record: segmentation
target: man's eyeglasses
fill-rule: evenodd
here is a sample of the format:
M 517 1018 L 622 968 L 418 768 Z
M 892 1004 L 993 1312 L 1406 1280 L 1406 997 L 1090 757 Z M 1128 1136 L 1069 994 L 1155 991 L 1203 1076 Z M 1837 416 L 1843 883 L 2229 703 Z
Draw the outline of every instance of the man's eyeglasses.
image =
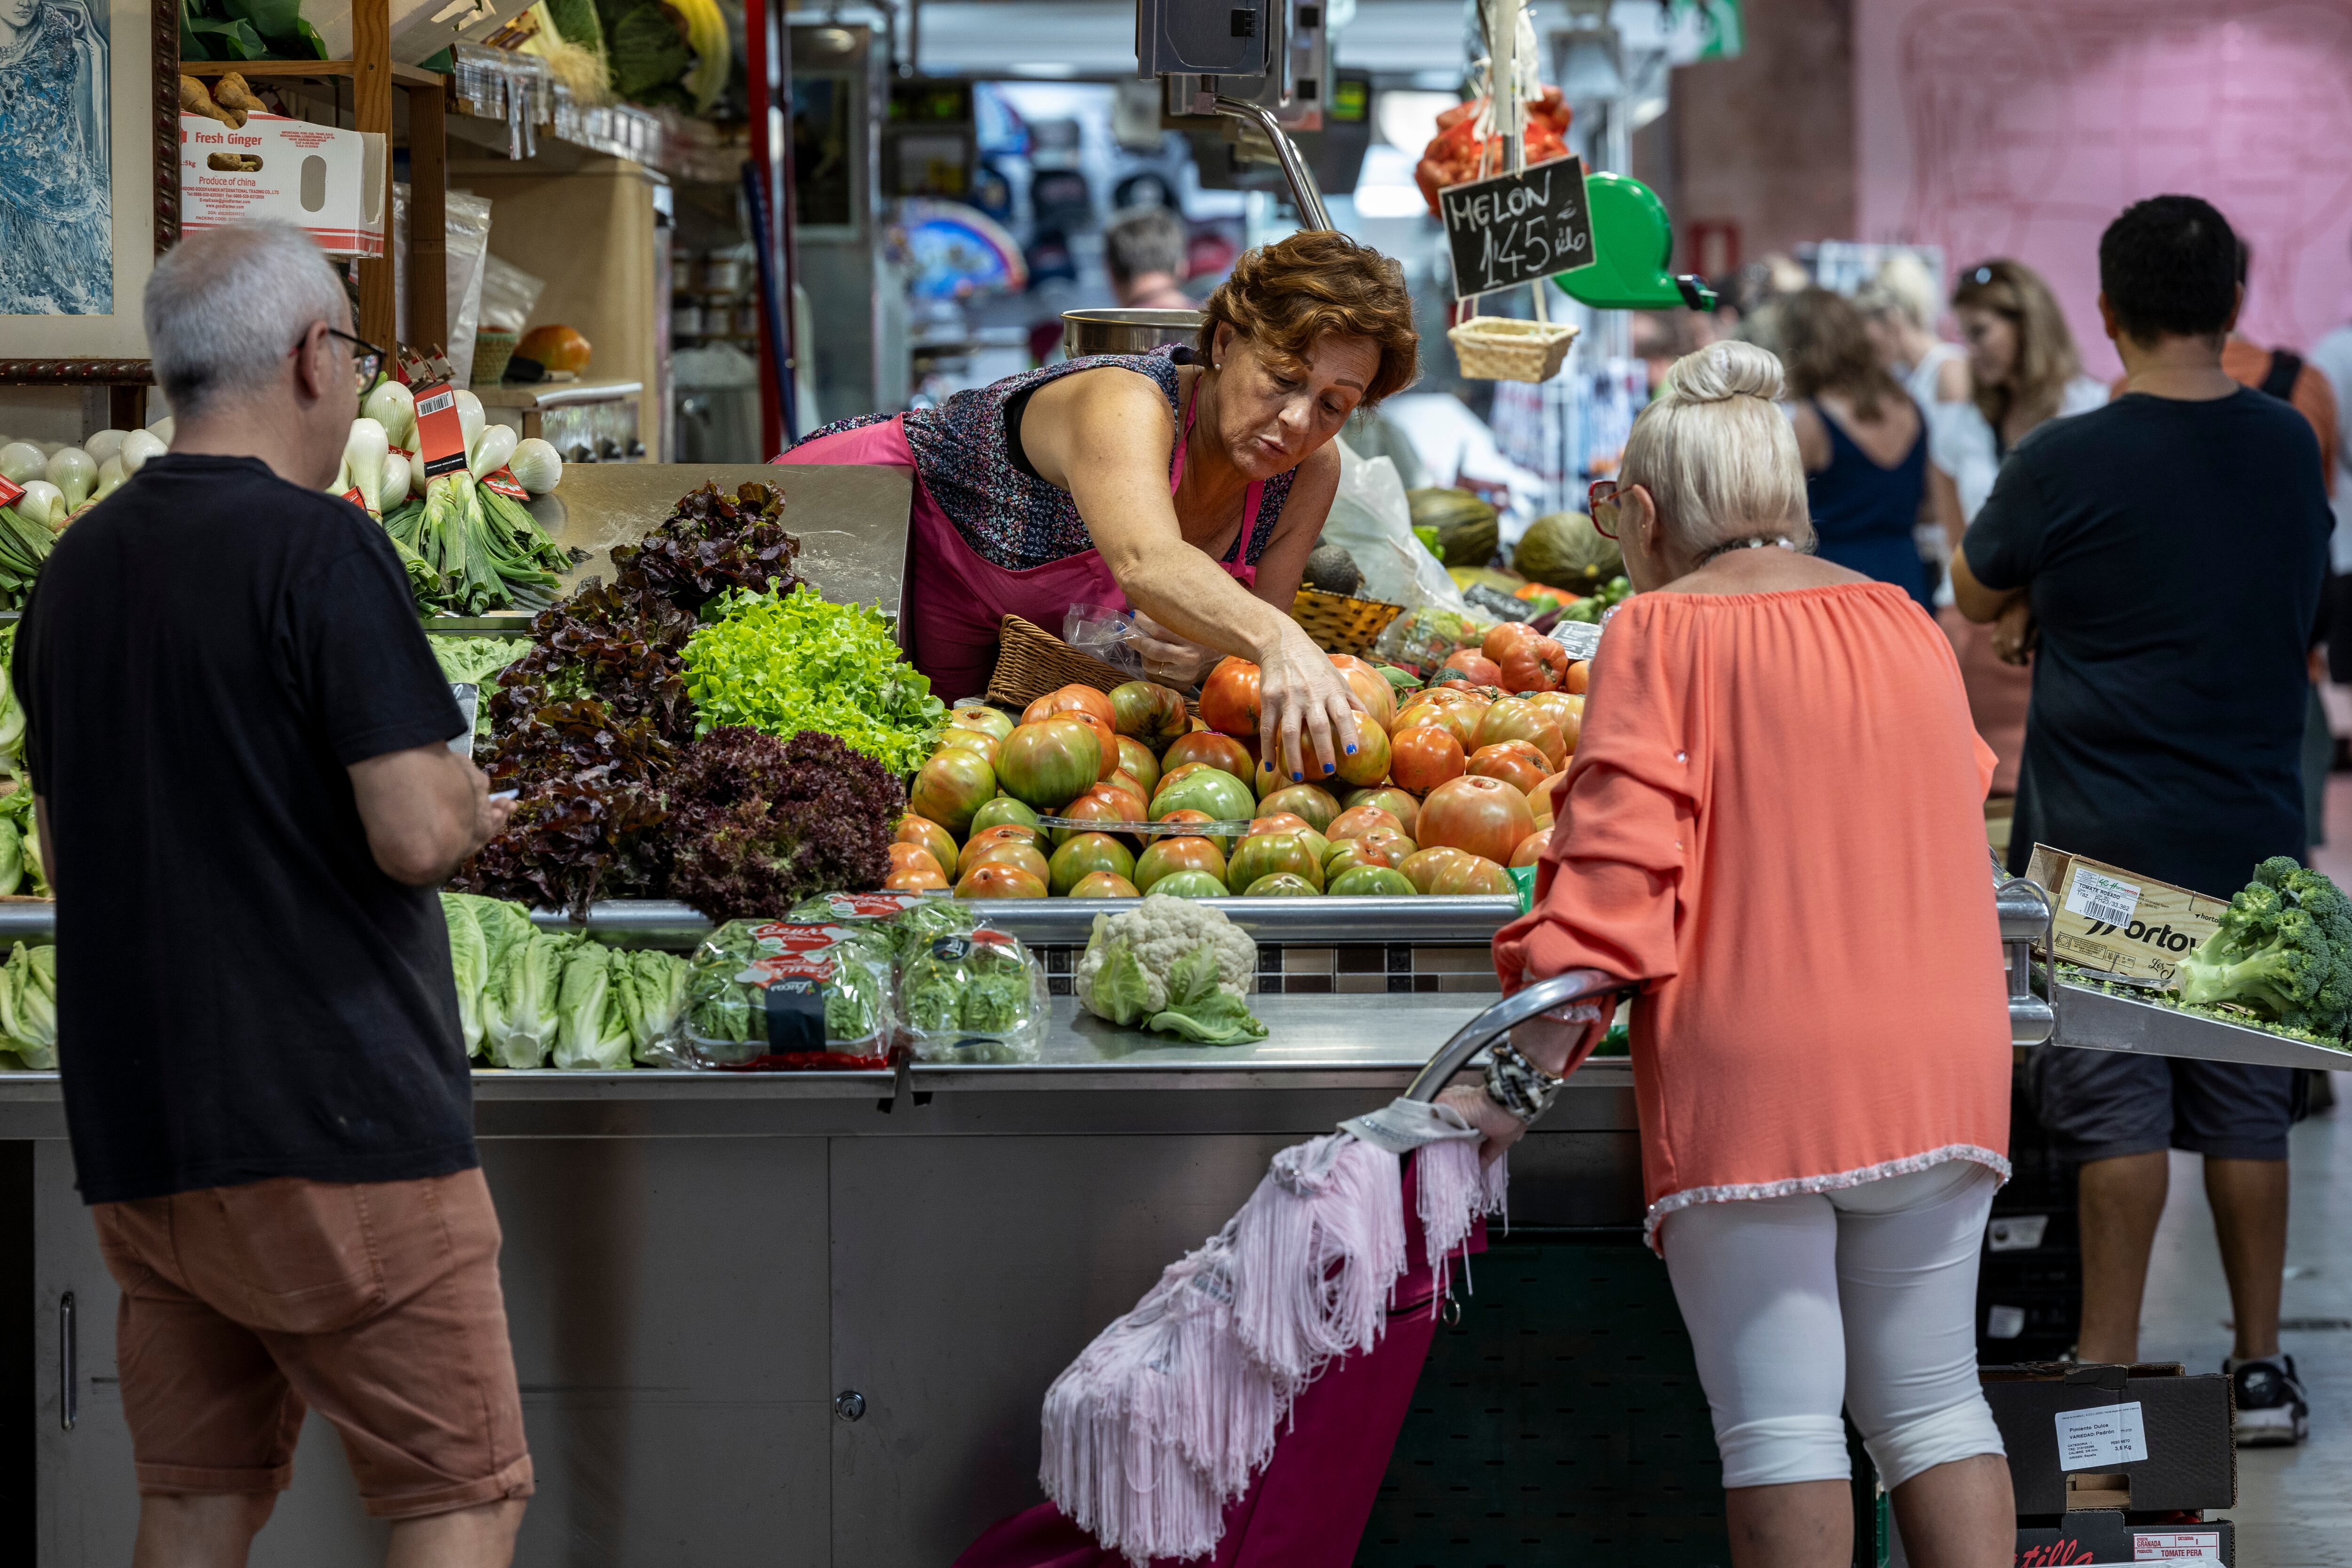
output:
M 325 329 L 330 336 L 341 340 L 352 345 L 355 390 L 363 395 L 371 385 L 388 357 L 383 349 L 365 340 L 330 326 Z M 299 352 L 302 342 L 299 339 L 290 353 Z
M 1588 514 L 1596 531 L 1603 537 L 1614 541 L 1619 539 L 1619 503 L 1620 483 L 1616 479 L 1594 481 L 1588 489 Z

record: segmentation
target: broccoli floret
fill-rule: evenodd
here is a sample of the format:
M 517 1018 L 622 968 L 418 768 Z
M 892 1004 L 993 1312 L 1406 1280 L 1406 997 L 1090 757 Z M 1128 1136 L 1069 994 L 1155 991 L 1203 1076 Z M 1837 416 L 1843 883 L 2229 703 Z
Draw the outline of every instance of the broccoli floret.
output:
M 2352 1018 L 2352 902 L 2324 875 L 2284 858 L 2273 858 L 2257 868 L 2252 881 L 2231 900 L 2214 933 L 2182 963 L 2178 974 L 2180 1000 L 2190 1005 L 2231 1005 L 2289 1027 L 2330 1038 L 2341 1038 Z

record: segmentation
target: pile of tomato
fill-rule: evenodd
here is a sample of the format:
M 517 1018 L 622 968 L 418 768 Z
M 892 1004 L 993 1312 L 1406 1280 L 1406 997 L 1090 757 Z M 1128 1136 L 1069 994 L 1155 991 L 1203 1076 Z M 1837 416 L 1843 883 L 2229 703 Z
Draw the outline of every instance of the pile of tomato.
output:
M 1442 216 L 1437 192 L 1443 188 L 1505 172 L 1501 135 L 1493 133 L 1481 139 L 1476 132 L 1480 119 L 1488 115 L 1489 100 L 1480 97 L 1443 111 L 1437 118 L 1437 131 L 1426 147 L 1414 174 L 1433 217 Z M 1525 103 L 1524 163 L 1530 166 L 1568 155 L 1564 137 L 1572 116 L 1557 86 L 1545 85 L 1537 99 Z
M 1290 783 L 1258 756 L 1259 669 L 1246 661 L 1226 658 L 1204 682 L 1196 720 L 1180 693 L 1148 681 L 1129 682 L 1108 693 L 1075 684 L 1040 697 L 1017 718 L 990 706 L 954 709 L 939 749 L 916 774 L 893 848 L 889 889 L 945 889 L 971 898 L 1192 896 L 1396 896 L 1514 892 L 1506 867 L 1533 865 L 1549 843 L 1556 792 L 1581 729 L 1586 667 L 1522 625 L 1507 624 L 1448 660 L 1447 679 L 1397 701 L 1391 681 L 1360 658 L 1330 656 L 1360 704 L 1358 751 L 1341 760 L 1330 785 Z M 1246 832 L 1195 833 L 1183 826 L 1244 824 Z

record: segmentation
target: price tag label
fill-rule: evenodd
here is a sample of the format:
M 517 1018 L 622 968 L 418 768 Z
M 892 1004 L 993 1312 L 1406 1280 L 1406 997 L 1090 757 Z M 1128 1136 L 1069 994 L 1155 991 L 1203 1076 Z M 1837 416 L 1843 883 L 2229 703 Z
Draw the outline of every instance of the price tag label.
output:
M 2075 870 L 2065 899 L 2065 909 L 2095 922 L 2103 922 L 2120 928 L 2130 924 L 2142 889 L 2131 883 L 2079 867 Z
M 26 493 L 23 488 L 7 479 L 4 477 L 0 477 L 0 506 L 11 506 Z
M 2074 1471 L 2105 1468 L 2147 1459 L 2148 1456 L 2139 1401 L 2060 1412 L 2054 1416 L 2062 1470 Z
M 1457 300 L 1528 283 L 1558 273 L 1591 266 L 1596 261 L 1582 161 L 1573 156 L 1538 164 L 1515 174 L 1503 174 L 1440 189 L 1438 198 L 1453 262 Z
M 518 501 L 528 501 L 529 494 L 512 476 L 509 468 L 502 467 L 481 479 L 482 487 Z
M 2136 1562 L 2221 1562 L 2222 1556 L 2220 1531 L 2190 1530 L 2154 1533 L 2141 1532 L 2134 1535 L 2134 1558 Z
M 467 459 L 462 425 L 456 406 L 454 391 L 443 383 L 417 388 L 415 409 L 420 456 L 426 479 L 436 478 L 464 468 Z

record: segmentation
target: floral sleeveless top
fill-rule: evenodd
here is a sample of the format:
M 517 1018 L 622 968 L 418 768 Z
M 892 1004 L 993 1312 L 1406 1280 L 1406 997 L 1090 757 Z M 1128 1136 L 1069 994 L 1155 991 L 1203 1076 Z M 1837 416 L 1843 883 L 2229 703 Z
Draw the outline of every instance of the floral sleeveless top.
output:
M 1072 497 L 1016 462 L 1007 445 L 1006 405 L 1062 374 L 1112 366 L 1149 376 L 1161 386 L 1181 431 L 1178 361 L 1170 348 L 1144 355 L 1099 355 L 1051 364 L 981 387 L 955 394 L 934 408 L 911 410 L 904 416 L 904 432 L 926 489 L 973 551 L 997 567 L 1022 572 L 1084 553 L 1096 546 Z M 1271 540 L 1296 474 L 1287 469 L 1265 481 L 1257 513 L 1223 558 L 1255 565 Z M 884 422 L 893 416 L 869 415 L 833 423 L 809 434 L 805 440 Z

